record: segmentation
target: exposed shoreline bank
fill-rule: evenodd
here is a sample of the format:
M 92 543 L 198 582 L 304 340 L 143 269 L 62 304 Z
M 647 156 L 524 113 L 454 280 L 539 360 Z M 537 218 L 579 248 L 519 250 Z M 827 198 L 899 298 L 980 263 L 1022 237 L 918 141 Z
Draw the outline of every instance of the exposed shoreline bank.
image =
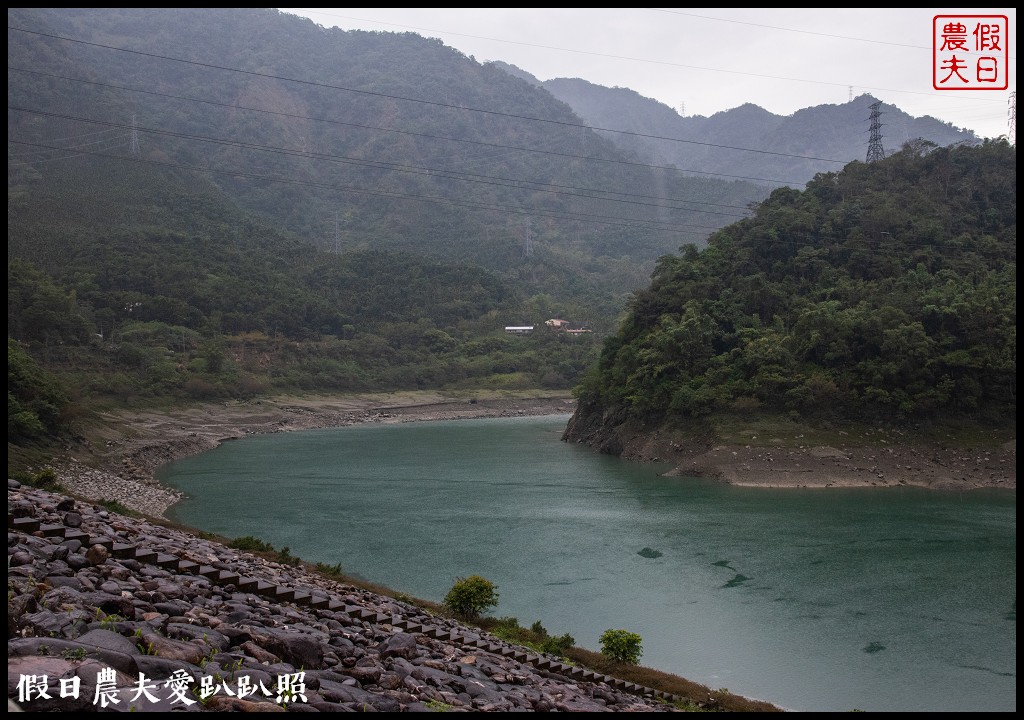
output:
M 118 410 L 102 414 L 89 442 L 54 460 L 59 482 L 77 495 L 93 500 L 114 500 L 135 511 L 163 519 L 165 511 L 181 498 L 179 491 L 161 485 L 155 478 L 156 469 L 169 462 L 210 450 L 227 440 L 253 435 L 362 424 L 572 414 L 577 402 L 566 393 L 539 394 L 504 392 L 452 394 L 418 391 L 334 396 L 281 396 L 267 399 L 202 404 L 170 410 Z M 951 491 L 985 488 L 1016 490 L 1016 440 L 994 447 L 968 449 L 892 442 L 854 443 L 843 446 L 788 446 L 770 442 L 753 445 L 724 444 L 711 447 L 688 446 L 684 438 L 666 438 L 656 435 L 638 440 L 620 454 L 626 460 L 671 462 L 675 468 L 668 475 L 716 478 L 732 485 L 769 488 L 890 487 L 911 486 Z
M 255 435 L 364 424 L 569 414 L 575 409 L 575 400 L 567 394 L 468 393 L 463 396 L 420 391 L 332 396 L 281 396 L 250 401 L 233 401 L 203 404 L 168 410 L 119 410 L 102 413 L 87 443 L 53 460 L 59 482 L 72 493 L 93 500 L 114 500 L 131 509 L 153 517 L 166 519 L 164 512 L 182 497 L 180 492 L 160 484 L 154 477 L 158 468 L 170 462 L 213 449 L 224 441 Z

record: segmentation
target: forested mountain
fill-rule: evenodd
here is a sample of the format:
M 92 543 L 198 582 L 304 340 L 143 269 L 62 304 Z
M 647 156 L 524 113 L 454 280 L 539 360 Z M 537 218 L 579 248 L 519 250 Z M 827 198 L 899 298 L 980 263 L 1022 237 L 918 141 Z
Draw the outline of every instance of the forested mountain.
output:
M 458 387 L 570 387 L 593 357 L 594 337 L 541 333 L 513 339 L 502 328 L 563 318 L 599 331 L 613 328 L 627 293 L 645 283 L 656 257 L 745 215 L 765 191 L 755 184 L 691 178 L 638 163 L 585 127 L 567 106 L 530 84 L 419 35 L 330 30 L 272 9 L 13 8 L 8 10 L 8 184 L 9 364 L 20 369 L 9 385 L 9 437 L 32 437 L 76 403 L 100 398 L 243 397 L 267 391 Z
M 837 172 L 848 162 L 866 159 L 870 106 L 877 100 L 867 93 L 842 104 L 818 106 L 802 109 L 789 116 L 781 116 L 749 103 L 709 116 L 681 116 L 675 109 L 627 88 L 607 88 L 576 78 L 558 78 L 542 82 L 532 80 L 564 102 L 591 126 L 620 129 L 631 133 L 605 133 L 607 139 L 645 162 L 698 172 L 703 177 L 741 178 L 773 187 L 786 185 L 800 189 L 819 172 Z M 944 146 L 960 143 L 976 144 L 981 141 L 972 133 L 930 117 L 914 118 L 893 105 L 881 104 L 882 145 L 887 153 L 897 151 L 905 142 L 919 138 Z M 516 68 L 498 62 L 499 66 L 518 76 L 533 77 Z M 766 152 L 753 153 L 729 149 L 720 146 L 758 149 Z
M 629 293 L 646 284 L 658 258 L 747 217 L 769 191 L 761 182 L 693 175 L 652 164 L 589 128 L 572 108 L 535 83 L 415 34 L 344 32 L 271 9 L 9 8 L 8 175 L 9 339 L 9 418 L 9 436 L 34 437 L 76 403 L 96 398 L 238 397 L 268 391 L 456 387 L 571 387 L 596 355 L 598 334 L 614 330 Z M 506 336 L 503 326 L 542 323 L 560 317 L 599 331 L 590 337 L 539 332 L 525 339 Z
M 343 32 L 270 9 L 72 9 L 9 9 L 9 115 L 11 150 L 45 179 L 56 146 L 130 157 L 136 161 L 198 170 L 238 205 L 319 246 L 338 251 L 369 249 L 404 250 L 493 269 L 527 289 L 564 299 L 590 292 L 586 305 L 612 313 L 626 292 L 642 284 L 657 257 L 747 214 L 749 202 L 762 199 L 767 191 L 753 183 L 691 177 L 638 164 L 586 127 L 568 106 L 532 85 L 432 40 L 410 33 Z
M 1016 358 L 1016 151 L 1005 140 L 942 149 L 920 141 L 875 164 L 852 163 L 839 173 L 819 174 L 802 192 L 780 187 L 759 207 L 755 216 L 715 233 L 702 253 L 692 246 L 661 259 L 649 287 L 635 295 L 619 332 L 604 343 L 600 361 L 579 388 L 580 403 L 570 436 L 593 436 L 596 428 L 608 434 L 630 421 L 647 428 L 740 408 L 764 408 L 809 418 L 917 419 L 950 416 L 1001 419 L 1015 418 Z
M 548 309 L 528 300 L 494 272 L 469 264 L 447 263 L 405 251 L 361 250 L 339 255 L 320 250 L 236 208 L 212 185 L 183 170 L 160 171 L 115 159 L 75 158 L 51 169 L 50 180 L 9 195 L 8 335 L 9 339 L 9 440 L 28 439 L 46 434 L 62 416 L 105 397 L 123 402 L 177 398 L 250 397 L 264 392 L 370 390 L 431 387 L 566 387 L 590 360 L 592 340 L 542 334 L 529 338 L 507 338 L 501 328 Z

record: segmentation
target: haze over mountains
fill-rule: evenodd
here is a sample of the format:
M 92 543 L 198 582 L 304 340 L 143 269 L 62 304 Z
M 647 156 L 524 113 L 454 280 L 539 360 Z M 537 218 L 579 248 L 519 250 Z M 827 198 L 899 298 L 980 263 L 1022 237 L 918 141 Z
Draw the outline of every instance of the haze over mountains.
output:
M 869 94 L 860 95 L 841 105 L 821 105 L 803 109 L 790 116 L 779 116 L 753 104 L 738 102 L 737 107 L 709 116 L 681 116 L 677 110 L 627 88 L 599 86 L 578 78 L 557 78 L 543 82 L 517 67 L 499 62 L 498 66 L 545 89 L 571 107 L 587 124 L 597 128 L 613 128 L 626 133 L 601 133 L 619 147 L 652 164 L 667 165 L 705 176 L 745 179 L 775 187 L 783 184 L 800 188 L 819 172 L 837 172 L 846 162 L 865 159 L 868 140 L 870 105 L 878 100 Z M 921 137 L 940 146 L 980 142 L 973 131 L 961 129 L 931 117 L 913 118 L 894 105 L 880 105 L 883 147 L 887 153 L 898 151 L 905 142 Z M 748 148 L 764 152 L 751 152 L 729 148 Z
M 654 259 L 748 214 L 747 205 L 783 182 L 796 185 L 865 155 L 868 95 L 847 105 L 810 108 L 785 119 L 748 104 L 710 118 L 680 117 L 674 110 L 623 88 L 603 88 L 581 80 L 561 79 L 540 83 L 499 63 L 481 64 L 438 42 L 410 33 L 343 32 L 271 10 L 11 9 L 9 23 L 28 32 L 9 31 L 10 86 L 9 139 L 47 142 L 46 129 L 63 129 L 68 137 L 117 129 L 126 139 L 134 122 L 140 157 L 207 169 L 210 179 L 237 203 L 328 249 L 400 249 L 479 264 L 553 290 L 588 274 L 578 261 L 597 257 L 614 277 L 608 258 L 631 258 L 649 270 Z M 907 138 L 923 137 L 942 146 L 974 137 L 929 118 L 915 120 L 886 105 L 884 133 L 892 151 Z M 583 125 L 620 129 L 631 134 L 590 131 Z M 760 152 L 729 150 L 718 145 L 751 148 Z M 681 172 L 654 169 L 649 165 L 674 166 Z M 663 140 L 643 135 L 686 139 L 693 142 Z
M 596 344 L 503 338 L 504 325 L 537 325 L 559 317 L 605 333 L 614 329 L 630 295 L 647 284 L 657 260 L 746 217 L 777 185 L 843 166 L 806 157 L 860 160 L 866 151 L 866 96 L 844 106 L 811 108 L 784 119 L 748 105 L 710 118 L 686 118 L 629 90 L 564 79 L 541 84 L 498 63 L 481 63 L 440 42 L 411 33 L 340 31 L 271 9 L 13 8 L 8 11 L 9 288 L 9 333 L 53 358 L 91 337 L 133 339 L 146 348 L 126 363 L 96 354 L 159 394 L 200 378 L 217 392 L 273 387 L 375 388 L 481 382 L 571 387 L 593 356 Z M 273 345 L 256 365 L 242 334 L 322 344 L 299 360 Z M 899 131 L 941 144 L 973 138 L 925 118 Z M 897 110 L 885 108 L 886 138 L 895 138 Z M 222 341 L 235 348 L 237 366 L 222 363 Z M 131 335 L 122 331 L 137 321 L 160 324 Z
M 45 177 L 62 148 L 130 157 L 134 162 L 167 163 L 202 172 L 234 203 L 323 248 L 340 251 L 363 249 L 407 250 L 448 261 L 471 262 L 508 275 L 514 280 L 557 294 L 578 283 L 628 289 L 643 281 L 655 258 L 749 213 L 746 207 L 766 194 L 758 184 L 689 177 L 640 164 L 591 130 L 564 104 L 547 92 L 420 35 L 326 30 L 305 19 L 268 10 L 64 10 L 10 10 L 10 34 L 9 139 L 30 144 L 15 148 L 16 158 Z M 89 138 L 120 137 L 120 143 L 84 147 Z M 622 258 L 634 261 L 639 270 L 616 266 Z

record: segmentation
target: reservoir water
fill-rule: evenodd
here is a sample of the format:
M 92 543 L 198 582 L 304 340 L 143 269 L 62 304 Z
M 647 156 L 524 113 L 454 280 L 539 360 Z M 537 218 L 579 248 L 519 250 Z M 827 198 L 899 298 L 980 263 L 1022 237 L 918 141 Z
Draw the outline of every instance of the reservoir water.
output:
M 936 492 L 915 488 L 829 489 L 766 489 L 734 487 L 707 480 L 661 477 L 666 467 L 629 463 L 560 441 L 567 415 L 359 426 L 244 438 L 162 468 L 158 479 L 188 494 L 168 515 L 182 523 L 231 537 L 254 535 L 307 560 L 341 564 L 344 571 L 418 597 L 440 602 L 456 578 L 479 573 L 499 586 L 500 602 L 493 615 L 517 617 L 525 627 L 539 619 L 552 634 L 571 633 L 580 646 L 599 650 L 598 636 L 609 627 L 631 630 L 644 638 L 641 664 L 796 711 L 1014 711 L 1016 707 L 1016 584 L 1015 493 L 1007 491 Z

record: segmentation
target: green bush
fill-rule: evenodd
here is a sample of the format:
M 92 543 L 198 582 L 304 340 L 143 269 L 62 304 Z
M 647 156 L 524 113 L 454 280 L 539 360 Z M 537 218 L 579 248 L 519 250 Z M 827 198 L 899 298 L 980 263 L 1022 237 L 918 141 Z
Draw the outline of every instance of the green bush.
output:
M 45 467 L 33 476 L 30 484 L 35 487 L 44 489 L 55 490 L 59 487 L 57 474 L 54 469 L 50 467 Z
M 633 665 L 637 665 L 642 654 L 642 639 L 640 635 L 622 629 L 608 629 L 600 636 L 601 651 L 602 655 L 615 661 Z
M 542 652 L 562 657 L 566 655 L 567 651 L 575 645 L 575 638 L 566 632 L 565 634 L 558 636 L 549 636 L 544 639 L 541 645 Z
M 229 547 L 250 552 L 272 552 L 274 549 L 272 545 L 256 537 L 250 535 L 236 538 L 229 543 Z
M 103 507 L 107 510 L 115 513 L 131 517 L 141 517 L 141 513 L 135 511 L 116 500 L 108 499 L 100 499 L 97 504 Z
M 326 577 L 338 579 L 344 576 L 340 563 L 333 564 L 333 565 L 321 562 L 316 562 L 315 565 L 316 570 Z
M 490 581 L 478 575 L 474 575 L 466 578 L 458 578 L 443 600 L 443 605 L 459 616 L 467 618 L 475 618 L 487 609 L 498 606 L 498 596 L 497 587 Z
M 301 559 L 297 556 L 291 555 L 289 546 L 285 546 L 277 552 L 277 562 L 288 565 L 297 566 L 301 563 Z

